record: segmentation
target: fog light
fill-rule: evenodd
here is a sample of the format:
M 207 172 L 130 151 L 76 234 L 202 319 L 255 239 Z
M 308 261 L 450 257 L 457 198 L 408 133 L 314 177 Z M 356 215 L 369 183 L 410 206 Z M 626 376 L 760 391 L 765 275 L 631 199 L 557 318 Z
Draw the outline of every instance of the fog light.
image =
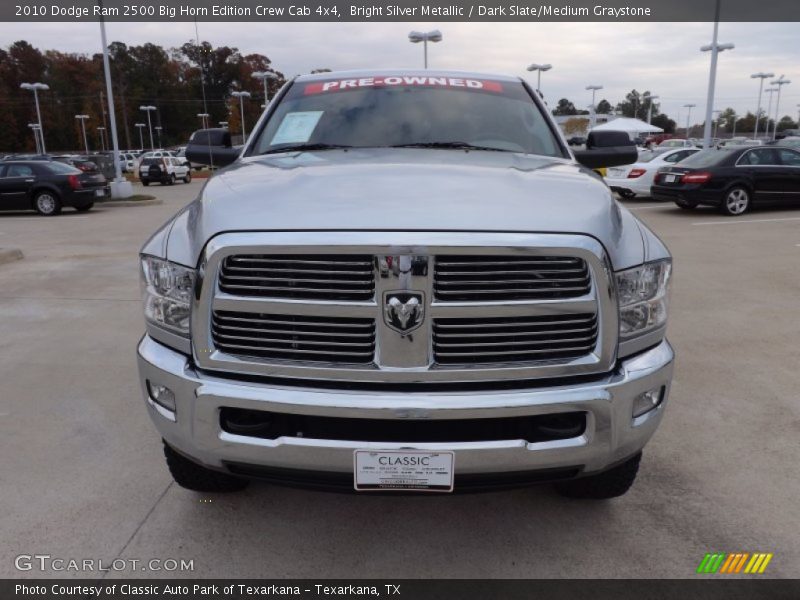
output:
M 662 387 L 647 391 L 637 396 L 633 403 L 633 411 L 632 416 L 635 418 L 640 416 L 656 408 L 661 402 L 663 398 L 664 388 L 662 385 Z
M 176 407 L 174 394 L 168 387 L 151 383 L 148 379 L 147 383 L 148 391 L 150 397 L 154 402 L 167 409 L 173 412 L 176 412 Z

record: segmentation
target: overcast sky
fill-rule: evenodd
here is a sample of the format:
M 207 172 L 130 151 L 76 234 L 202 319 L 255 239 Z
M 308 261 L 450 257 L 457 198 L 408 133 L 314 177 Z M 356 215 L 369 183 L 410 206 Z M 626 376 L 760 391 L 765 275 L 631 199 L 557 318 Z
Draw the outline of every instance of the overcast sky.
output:
M 275 67 L 289 76 L 323 67 L 334 69 L 422 67 L 422 46 L 407 42 L 407 31 L 439 28 L 445 40 L 429 47 L 430 67 L 526 75 L 535 86 L 535 75 L 524 72 L 530 62 L 552 63 L 554 69 L 542 75 L 542 91 L 551 105 L 564 96 L 581 108 L 588 108 L 592 96 L 584 88 L 592 83 L 605 86 L 597 95 L 616 105 L 630 89 L 649 90 L 660 96 L 662 110 L 683 124 L 686 118 L 686 102 L 699 105 L 691 111 L 693 123 L 703 119 L 708 81 L 709 53 L 700 53 L 699 47 L 710 42 L 713 26 L 709 23 L 533 23 L 511 24 L 435 23 L 199 23 L 200 37 L 215 45 L 237 46 L 243 53 L 263 53 L 271 59 Z M 758 82 L 749 77 L 752 72 L 765 71 L 784 75 L 795 82 L 782 88 L 780 115 L 790 114 L 797 119 L 800 96 L 800 40 L 797 23 L 721 23 L 719 41 L 736 43 L 736 49 L 720 54 L 715 108 L 733 107 L 741 114 L 756 109 Z M 22 38 L 42 49 L 92 53 L 100 50 L 99 25 L 92 23 L 51 23 L 15 25 L 0 23 L 0 47 Z M 195 37 L 194 22 L 178 23 L 108 23 L 108 38 L 132 45 L 150 42 L 173 48 Z

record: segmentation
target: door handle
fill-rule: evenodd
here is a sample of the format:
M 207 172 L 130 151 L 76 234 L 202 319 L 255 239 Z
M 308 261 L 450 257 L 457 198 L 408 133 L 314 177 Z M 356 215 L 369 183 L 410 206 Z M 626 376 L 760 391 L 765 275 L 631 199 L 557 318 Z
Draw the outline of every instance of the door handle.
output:
M 26 184 L 27 183 L 30 183 L 35 181 L 35 179 L 25 179 Z

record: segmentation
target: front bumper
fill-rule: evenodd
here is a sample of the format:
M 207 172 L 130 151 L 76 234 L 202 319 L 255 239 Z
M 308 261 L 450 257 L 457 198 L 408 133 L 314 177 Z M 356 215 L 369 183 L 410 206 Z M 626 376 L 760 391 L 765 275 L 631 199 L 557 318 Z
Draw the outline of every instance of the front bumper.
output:
M 150 416 L 164 440 L 176 450 L 210 469 L 229 470 L 229 465 L 244 465 L 310 472 L 343 474 L 352 473 L 354 449 L 395 449 L 454 450 L 456 477 L 484 474 L 503 474 L 577 468 L 579 473 L 588 474 L 604 470 L 639 452 L 651 437 L 660 422 L 668 398 L 674 355 L 668 341 L 622 362 L 615 371 L 592 382 L 517 390 L 438 392 L 361 391 L 285 386 L 220 378 L 195 369 L 188 358 L 145 335 L 138 346 L 138 361 L 141 383 Z M 220 427 L 220 409 L 224 407 L 331 417 L 379 419 L 458 419 L 515 417 L 581 411 L 586 413 L 586 429 L 579 437 L 532 443 L 522 440 L 432 443 L 359 442 L 284 436 L 273 440 L 228 433 Z M 643 392 L 664 387 L 663 400 L 656 408 L 635 419 L 631 417 L 634 399 Z M 174 413 L 155 403 L 149 394 L 147 382 L 169 387 L 175 395 L 176 409 Z

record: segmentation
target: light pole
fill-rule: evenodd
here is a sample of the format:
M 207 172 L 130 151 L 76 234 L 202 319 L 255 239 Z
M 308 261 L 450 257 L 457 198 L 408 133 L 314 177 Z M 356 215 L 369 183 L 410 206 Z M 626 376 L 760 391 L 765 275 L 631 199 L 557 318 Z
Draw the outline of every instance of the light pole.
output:
M 157 126 L 153 129 L 155 129 L 157 136 L 158 141 L 158 145 L 160 149 L 162 148 L 161 135 L 163 128 L 162 126 Z
M 80 120 L 85 147 L 86 154 L 89 155 L 89 148 L 85 125 L 85 121 L 90 118 L 89 116 L 84 114 L 75 115 L 75 119 Z
M 716 0 L 715 15 L 712 44 L 701 47 L 701 51 L 706 52 L 711 51 L 711 60 L 707 98 L 706 109 L 706 115 L 704 127 L 704 133 L 703 148 L 707 149 L 711 147 L 711 122 L 714 102 L 715 88 L 718 54 L 723 51 L 735 49 L 735 45 L 731 43 L 721 44 L 718 43 L 718 34 L 721 0 Z
M 208 129 L 208 124 L 207 119 L 211 116 L 207 113 L 199 113 L 198 112 L 197 117 L 201 119 L 201 125 L 203 129 Z
M 157 110 L 155 106 L 149 105 L 143 105 L 139 107 L 141 111 L 145 111 L 147 114 L 148 127 L 149 131 L 151 146 L 151 151 L 155 151 L 154 144 L 154 140 L 153 136 L 152 123 L 150 113 L 153 111 Z
M 603 85 L 589 85 L 584 89 L 592 91 L 591 116 L 590 125 L 590 129 L 593 129 L 596 123 L 596 112 L 595 99 L 596 91 L 603 89 Z
M 249 98 L 252 95 L 246 91 L 236 91 L 231 94 L 234 97 L 238 97 L 240 101 L 241 127 L 242 127 L 243 143 L 246 143 L 247 139 L 246 126 L 245 121 L 244 106 L 243 102 L 245 97 Z
M 143 152 L 144 145 L 143 138 L 143 130 L 146 126 L 146 124 L 142 123 L 136 123 L 135 126 L 138 129 L 140 138 L 140 151 Z
M 761 72 L 750 75 L 753 79 L 757 78 L 760 80 L 759 85 L 758 105 L 757 106 L 755 126 L 753 135 L 753 139 L 757 139 L 759 121 L 761 112 L 761 103 L 763 87 L 764 80 L 768 78 L 774 77 L 774 73 L 768 73 Z
M 712 114 L 716 115 L 716 120 L 715 118 L 714 123 L 713 138 L 716 139 L 717 138 L 719 122 L 720 116 L 722 111 L 720 110 L 714 110 Z
M 436 43 L 442 41 L 443 37 L 441 32 L 438 30 L 433 30 L 428 32 L 423 32 L 413 31 L 408 34 L 408 38 L 411 43 L 418 43 L 423 42 L 424 46 L 424 68 L 428 69 L 428 55 L 427 46 L 428 42 Z
M 38 128 L 41 142 L 41 154 L 45 154 L 46 152 L 44 137 L 43 132 L 41 115 L 39 102 L 38 99 L 38 90 L 46 91 L 49 90 L 48 84 L 38 83 L 22 83 L 19 88 L 28 90 L 33 92 L 36 106 Z
M 654 99 L 659 99 L 659 95 L 648 95 L 642 96 L 648 99 L 649 101 L 647 119 L 647 124 L 651 124 L 653 101 Z
M 768 107 L 766 113 L 766 124 L 765 131 L 768 138 L 770 126 L 769 122 L 771 115 L 772 97 L 774 92 L 778 91 L 778 88 L 769 88 L 763 91 L 769 95 Z
M 774 126 L 772 139 L 775 140 L 776 138 L 778 123 L 780 117 L 779 114 L 779 107 L 781 91 L 783 85 L 791 84 L 791 81 L 784 78 L 785 76 L 782 74 L 778 79 L 771 82 L 771 85 L 778 85 L 777 91 L 778 91 L 776 102 L 776 117 Z
M 36 154 L 42 154 L 41 150 L 39 125 L 36 123 L 29 123 L 28 126 L 32 131 L 34 135 Z
M 540 97 L 542 97 L 540 88 L 541 80 L 541 73 L 548 70 L 552 69 L 552 64 L 537 64 L 535 63 L 528 66 L 527 69 L 529 72 L 536 71 L 537 73 L 537 86 L 536 90 Z
M 687 118 L 686 133 L 686 137 L 688 141 L 689 138 L 689 132 L 690 120 L 691 112 L 692 108 L 696 106 L 696 104 L 690 103 L 683 105 L 683 107 L 688 109 Z
M 275 73 L 267 71 L 258 71 L 251 74 L 253 78 L 262 80 L 264 88 L 264 93 L 265 97 L 264 104 L 264 109 L 269 104 L 268 83 L 269 80 L 276 80 L 277 76 Z
M 106 150 L 105 135 L 105 127 L 101 126 L 100 126 L 96 128 L 99 133 L 101 140 L 101 147 L 103 152 L 107 151 Z
M 734 111 L 731 116 L 732 116 L 732 127 L 731 138 L 735 137 L 736 125 L 736 121 L 737 115 Z

